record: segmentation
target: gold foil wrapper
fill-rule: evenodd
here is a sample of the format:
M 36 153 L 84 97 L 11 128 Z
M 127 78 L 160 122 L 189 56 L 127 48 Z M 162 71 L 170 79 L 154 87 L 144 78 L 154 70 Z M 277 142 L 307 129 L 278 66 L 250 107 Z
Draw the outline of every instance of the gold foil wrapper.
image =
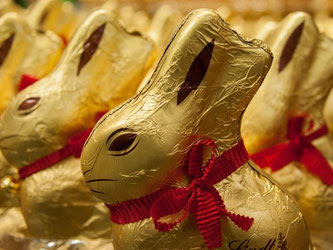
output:
M 63 43 L 60 38 L 51 32 L 40 33 L 33 29 L 17 14 L 13 13 L 10 13 L 3 16 L 0 20 L 0 45 L 2 53 L 0 69 L 0 112 L 1 114 L 11 99 L 18 92 L 18 85 L 23 74 L 27 74 L 37 78 L 41 78 L 48 74 L 55 66 L 59 59 L 63 50 Z
M 182 167 L 185 155 L 194 143 L 204 137 L 211 137 L 217 145 L 218 155 L 229 149 L 240 141 L 240 122 L 242 114 L 264 79 L 271 65 L 272 57 L 269 49 L 259 40 L 246 41 L 234 31 L 213 11 L 201 9 L 193 12 L 186 17 L 162 57 L 150 81 L 139 94 L 118 108 L 112 110 L 99 121 L 86 143 L 81 158 L 82 171 L 87 182 L 94 195 L 110 205 L 145 196 L 165 186 L 186 187 L 190 181 L 178 167 Z M 302 250 L 312 248 L 304 219 L 296 203 L 267 176 L 256 167 L 250 160 L 229 176 L 215 186 L 229 211 L 254 218 L 254 224 L 248 232 L 243 231 L 225 217 L 221 218 L 223 241 L 221 249 L 284 249 Z M 206 249 L 205 244 L 193 217 L 189 216 L 170 232 L 157 232 L 151 218 L 125 225 L 112 224 L 112 233 L 115 249 Z M 192 67 L 192 63 L 208 45 L 212 51 L 209 63 L 203 59 L 202 66 Z M 186 76 L 199 74 L 203 70 L 207 70 L 201 82 L 194 86 L 184 87 Z
M 41 1 L 37 1 L 30 9 L 26 16 L 27 20 L 32 27 L 45 31 L 50 30 L 54 32 L 63 38 L 68 42 L 72 37 L 77 28 L 86 16 L 86 12 L 84 10 L 80 9 L 70 2 L 61 1 L 57 0 L 43 0 Z
M 319 32 L 314 22 L 308 14 L 299 12 L 290 14 L 266 35 L 265 41 L 272 50 L 275 59 L 269 72 L 263 84 L 245 112 L 242 125 L 242 135 L 249 153 L 256 153 L 263 149 L 282 142 L 286 140 L 288 119 L 298 115 L 307 114 L 314 122 L 314 129 L 318 128 L 324 124 L 323 112 L 325 101 L 333 84 L 333 55 L 332 51 L 333 43 L 329 38 Z M 333 247 L 332 237 L 333 233 L 333 189 L 325 184 L 317 177 L 309 173 L 301 163 L 293 162 L 282 169 L 270 174 L 296 198 L 310 228 L 317 235 L 331 233 L 330 241 L 331 246 L 325 249 Z M 325 136 L 312 142 L 332 166 L 333 160 L 332 144 L 329 136 Z M 289 59 L 286 63 L 282 57 L 285 53 L 289 50 L 288 57 Z M 291 39 L 297 32 L 300 40 Z
M 51 32 L 40 33 L 31 28 L 18 14 L 10 13 L 1 17 L 0 22 L 0 46 L 1 50 L 0 81 L 0 115 L 10 101 L 17 92 L 19 83 L 23 74 L 27 74 L 37 78 L 42 78 L 52 70 L 60 57 L 63 49 L 63 43 L 61 39 Z M 18 184 L 10 181 L 17 172 L 16 168 L 13 167 L 0 155 L 0 246 L 6 247 L 9 235 L 15 235 L 21 237 L 26 231 L 26 225 L 19 207 L 19 200 L 15 192 Z
M 64 52 L 56 68 L 47 76 L 17 94 L 9 104 L 2 115 L 0 125 L 0 148 L 7 160 L 18 169 L 62 148 L 72 136 L 93 126 L 96 121 L 96 114 L 101 111 L 108 110 L 125 101 L 135 93 L 136 89 L 153 61 L 154 55 L 154 47 L 153 42 L 139 35 L 126 32 L 106 11 L 100 10 L 92 13 L 79 28 Z M 92 195 L 82 176 L 79 159 L 70 157 L 44 170 L 36 173 L 22 181 L 20 192 L 21 207 L 28 229 L 28 233 L 32 240 L 24 244 L 31 245 L 31 249 L 39 249 L 35 244 L 59 244 L 64 241 L 76 248 L 69 240 L 79 240 L 80 249 L 102 249 L 111 247 L 110 234 L 109 214 L 105 206 Z

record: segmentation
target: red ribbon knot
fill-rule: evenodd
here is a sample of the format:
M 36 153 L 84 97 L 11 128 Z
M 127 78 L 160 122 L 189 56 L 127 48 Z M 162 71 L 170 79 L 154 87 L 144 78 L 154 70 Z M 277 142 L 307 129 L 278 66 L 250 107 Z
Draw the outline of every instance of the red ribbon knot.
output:
M 303 133 L 303 127 L 306 120 L 306 116 L 298 116 L 289 120 L 288 127 L 287 141 L 280 144 L 269 147 L 251 156 L 251 159 L 258 165 L 263 168 L 266 167 L 270 167 L 272 171 L 276 171 L 282 168 L 292 162 L 295 161 L 302 163 L 308 171 L 317 176 L 325 183 L 329 185 L 333 185 L 333 170 L 325 158 L 317 148 L 311 142 L 327 134 L 328 132 L 326 125 L 321 126 L 318 130 L 313 131 L 314 122 L 310 120 L 309 128 Z
M 225 207 L 224 203 L 219 193 L 214 186 L 216 184 L 224 179 L 248 161 L 248 156 L 242 141 L 231 149 L 216 158 L 216 147 L 213 140 L 209 139 L 205 139 L 194 145 L 187 155 L 185 163 L 187 174 L 191 181 L 189 186 L 185 188 L 180 188 L 162 189 L 147 196 L 113 205 L 106 205 L 110 209 L 112 221 L 119 224 L 125 224 L 145 219 L 151 217 L 157 230 L 161 232 L 169 231 L 179 224 L 187 217 L 189 213 L 193 214 L 206 246 L 211 249 L 221 247 L 222 243 L 221 216 L 227 216 L 239 227 L 245 231 L 249 230 L 255 219 L 229 212 Z M 210 147 L 212 151 L 211 158 L 203 165 L 202 151 L 204 146 Z M 180 218 L 176 221 L 172 222 L 162 222 L 163 217 L 179 214 Z

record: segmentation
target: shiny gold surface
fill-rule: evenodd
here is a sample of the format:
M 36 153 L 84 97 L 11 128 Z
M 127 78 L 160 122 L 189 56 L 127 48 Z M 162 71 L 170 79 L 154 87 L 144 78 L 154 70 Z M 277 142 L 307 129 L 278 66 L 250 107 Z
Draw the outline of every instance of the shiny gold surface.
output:
M 215 140 L 220 154 L 240 141 L 240 123 L 241 115 L 261 84 L 271 65 L 272 57 L 268 49 L 258 40 L 246 41 L 235 32 L 214 12 L 207 10 L 197 10 L 190 14 L 185 20 L 160 61 L 151 80 L 136 97 L 105 115 L 95 127 L 84 148 L 81 160 L 84 176 L 96 196 L 106 202 L 112 204 L 144 196 L 166 185 L 179 186 L 187 185 L 188 181 L 178 167 L 182 165 L 185 154 L 194 142 L 203 137 L 209 137 Z M 277 249 L 279 245 L 287 245 L 289 249 L 297 250 L 312 249 L 306 226 L 302 215 L 295 202 L 271 180 L 259 171 L 251 160 L 216 186 L 228 209 L 233 212 L 246 215 L 254 218 L 254 225 L 247 233 L 238 228 L 228 218 L 222 218 L 223 244 L 222 249 L 263 249 L 274 243 L 271 249 Z M 112 224 L 112 232 L 115 249 L 206 249 L 194 219 L 189 217 L 170 232 L 160 233 L 155 230 L 151 219 L 125 225 Z M 205 46 L 212 41 L 215 45 L 207 73 L 198 87 L 191 90 L 185 99 L 179 97 L 180 89 L 194 59 Z M 131 145 L 119 152 L 109 151 L 110 146 L 127 133 L 135 134 L 136 138 Z M 109 179 L 109 181 L 98 181 L 98 179 Z
M 107 12 L 101 10 L 92 13 L 80 27 L 65 50 L 56 68 L 47 76 L 21 92 L 12 100 L 2 115 L 0 125 L 0 148 L 9 162 L 19 168 L 63 147 L 71 136 L 94 125 L 96 114 L 101 111 L 110 109 L 124 101 L 134 94 L 147 69 L 153 61 L 154 51 L 154 46 L 151 41 L 138 35 L 132 35 L 126 32 Z M 103 203 L 97 201 L 85 184 L 80 169 L 80 161 L 71 157 L 45 170 L 32 175 L 23 181 L 20 193 L 22 210 L 28 226 L 29 234 L 35 239 L 46 239 L 51 240 L 72 238 L 83 240 L 83 249 L 103 249 L 104 243 L 110 248 L 110 229 L 108 213 Z M 25 110 L 19 110 L 21 103 L 30 98 L 40 99 L 35 105 Z M 96 246 L 96 241 L 88 244 L 86 239 L 96 239 L 101 245 Z
M 61 39 L 51 32 L 40 33 L 31 28 L 21 17 L 14 13 L 10 13 L 3 16 L 0 20 L 0 46 L 5 49 L 1 51 L 3 60 L 0 69 L 0 115 L 13 97 L 17 93 L 20 80 L 23 74 L 28 74 L 38 78 L 42 78 L 52 70 L 59 59 L 63 49 L 63 43 Z M 4 245 L 3 241 L 8 235 L 22 234 L 26 227 L 23 217 L 19 208 L 18 197 L 14 194 L 10 195 L 8 192 L 13 193 L 17 192 L 18 184 L 9 181 L 17 171 L 14 167 L 10 166 L 0 153 L 0 178 L 1 182 L 0 193 L 0 236 L 1 240 L 0 245 Z M 4 43 L 13 35 L 11 46 L 4 46 Z
M 0 68 L 0 115 L 11 99 L 17 92 L 18 85 L 22 75 L 24 74 L 28 74 L 38 78 L 42 78 L 52 70 L 59 59 L 63 49 L 63 41 L 57 36 L 50 32 L 40 33 L 33 29 L 18 15 L 14 13 L 10 13 L 3 16 L 0 20 L 0 46 L 9 38 L 13 35 L 13 41 L 9 51 Z
M 45 31 L 50 30 L 69 41 L 72 37 L 75 31 L 79 25 L 83 21 L 86 14 L 83 10 L 80 10 L 74 6 L 71 2 L 65 2 L 57 0 L 40 0 L 33 6 L 29 12 L 26 17 L 27 20 L 31 26 Z
M 333 84 L 333 41 L 320 33 L 310 16 L 304 13 L 294 13 L 289 15 L 271 31 L 267 35 L 265 41 L 272 50 L 274 57 L 272 67 L 263 84 L 245 112 L 242 125 L 242 133 L 246 146 L 251 154 L 286 140 L 287 120 L 293 116 L 306 113 L 314 120 L 315 130 L 324 124 L 323 111 L 325 101 Z M 307 171 L 301 164 L 295 162 L 276 172 L 271 175 L 294 196 L 299 203 L 309 226 L 314 231 L 330 232 L 333 237 L 333 189 L 325 184 L 318 178 Z M 279 73 L 279 64 L 283 49 L 289 38 L 294 31 L 301 23 L 304 23 L 303 30 L 295 51 L 286 67 Z M 313 142 L 332 165 L 333 161 L 333 149 L 328 135 Z M 330 237 L 331 247 L 333 247 L 332 237 Z

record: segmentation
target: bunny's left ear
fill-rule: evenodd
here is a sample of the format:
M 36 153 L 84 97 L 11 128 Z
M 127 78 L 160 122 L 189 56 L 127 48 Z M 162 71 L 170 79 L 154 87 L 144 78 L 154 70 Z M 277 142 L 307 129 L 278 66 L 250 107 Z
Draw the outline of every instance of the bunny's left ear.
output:
M 214 46 L 215 41 L 214 38 L 211 42 L 206 45 L 194 60 L 191 65 L 186 75 L 184 83 L 181 85 L 177 95 L 177 105 L 180 105 L 193 90 L 196 90 L 202 81 L 206 74 L 212 57 Z
M 12 46 L 15 34 L 13 32 L 9 37 L 2 42 L 0 46 L 0 68 L 6 58 Z

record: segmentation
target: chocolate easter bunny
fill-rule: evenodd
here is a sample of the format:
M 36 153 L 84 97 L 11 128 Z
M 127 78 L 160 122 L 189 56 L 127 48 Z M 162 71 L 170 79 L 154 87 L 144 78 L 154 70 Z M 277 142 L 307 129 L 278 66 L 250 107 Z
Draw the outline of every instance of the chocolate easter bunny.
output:
M 309 15 L 304 13 L 294 13 L 289 15 L 268 34 L 265 41 L 272 50 L 275 58 L 272 67 L 263 84 L 245 112 L 242 125 L 242 134 L 249 153 L 254 154 L 253 159 L 258 162 L 262 154 L 275 160 L 270 163 L 263 163 L 263 167 L 269 167 L 273 169 L 273 177 L 277 180 L 293 194 L 299 203 L 310 228 L 314 231 L 333 230 L 332 183 L 332 171 L 330 166 L 333 162 L 333 149 L 329 139 L 326 135 L 323 116 L 324 103 L 333 85 L 333 41 L 319 32 L 315 24 Z M 266 154 L 270 149 L 276 157 Z M 281 149 L 288 144 L 280 144 L 289 141 L 288 148 Z M 325 171 L 323 175 L 319 171 Z
M 303 217 L 295 202 L 271 180 L 259 171 L 253 162 L 249 161 L 240 136 L 240 121 L 243 112 L 262 82 L 271 65 L 272 56 L 263 43 L 257 40 L 249 41 L 245 40 L 233 30 L 213 11 L 202 9 L 189 14 L 178 30 L 161 59 L 150 81 L 139 94 L 121 106 L 109 112 L 98 122 L 85 145 L 81 157 L 83 175 L 92 192 L 107 204 L 111 212 L 112 230 L 115 249 L 201 249 L 210 248 L 233 249 L 311 249 L 311 244 Z
M 63 38 L 66 43 L 71 39 L 75 31 L 78 26 L 82 21 L 85 16 L 84 10 L 79 10 L 75 5 L 70 2 L 65 2 L 58 0 L 40 0 L 32 7 L 30 11 L 27 15 L 27 20 L 31 26 L 37 28 L 41 30 L 50 30 L 54 32 Z
M 27 81 L 21 80 L 35 80 L 43 77 L 53 69 L 61 55 L 63 48 L 63 43 L 61 39 L 51 32 L 41 33 L 33 29 L 17 14 L 13 13 L 9 13 L 1 17 L 0 22 L 0 115 L 9 102 L 24 84 L 27 85 Z M 16 199 L 9 198 L 4 187 L 8 181 L 5 176 L 14 174 L 16 170 L 6 161 L 0 153 L 0 237 L 1 239 L 2 233 L 14 233 L 14 230 L 8 229 L 15 225 L 20 232 L 24 225 L 24 221 L 19 211 L 15 207 L 17 204 Z M 15 213 L 14 219 L 8 220 L 8 213 L 12 214 Z
M 0 51 L 1 55 L 0 60 L 0 114 L 4 110 L 11 98 L 17 93 L 22 76 L 22 75 L 26 74 L 35 78 L 41 78 L 48 74 L 55 66 L 61 55 L 63 48 L 63 43 L 61 39 L 51 32 L 41 33 L 33 29 L 18 15 L 14 13 L 10 13 L 3 16 L 0 20 Z
M 2 115 L 0 125 L 0 147 L 7 160 L 19 169 L 21 184 L 21 207 L 31 236 L 44 239 L 93 238 L 109 238 L 109 225 L 107 221 L 107 212 L 103 204 L 94 198 L 85 184 L 80 169 L 80 161 L 72 156 L 79 157 L 80 153 L 78 148 L 64 157 L 62 148 L 66 145 L 72 136 L 87 129 L 95 124 L 95 117 L 98 112 L 114 107 L 134 94 L 152 60 L 154 47 L 151 41 L 140 36 L 127 33 L 106 11 L 100 10 L 92 13 L 79 28 L 64 52 L 56 68 L 49 75 L 20 92 L 10 103 Z M 60 154 L 64 158 L 58 159 Z M 30 172 L 23 176 L 22 173 Z M 44 169 L 38 169 L 42 165 Z

